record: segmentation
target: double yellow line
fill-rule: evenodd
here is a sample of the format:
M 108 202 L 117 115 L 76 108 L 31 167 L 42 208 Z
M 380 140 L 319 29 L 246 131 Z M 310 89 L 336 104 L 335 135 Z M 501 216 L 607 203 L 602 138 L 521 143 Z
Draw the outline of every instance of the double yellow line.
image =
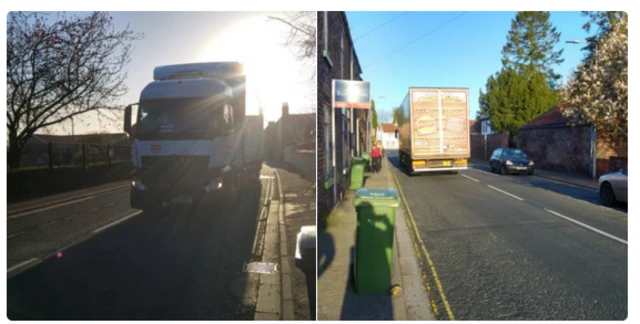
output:
M 423 279 L 428 293 L 431 294 L 431 288 L 427 279 L 427 275 L 424 271 L 423 263 L 419 253 L 418 245 L 419 246 L 428 264 L 431 271 L 445 309 L 450 320 L 455 320 L 454 314 L 453 314 L 448 301 L 444 293 L 444 290 L 440 281 L 434 264 L 420 235 L 414 218 L 408 205 L 400 185 L 393 170 L 390 170 L 402 202 L 401 206 L 402 206 L 404 213 L 407 217 L 405 219 L 408 227 L 413 230 L 412 237 L 413 241 L 421 268 L 423 271 Z M 435 315 L 439 314 L 435 301 L 432 298 L 431 305 Z

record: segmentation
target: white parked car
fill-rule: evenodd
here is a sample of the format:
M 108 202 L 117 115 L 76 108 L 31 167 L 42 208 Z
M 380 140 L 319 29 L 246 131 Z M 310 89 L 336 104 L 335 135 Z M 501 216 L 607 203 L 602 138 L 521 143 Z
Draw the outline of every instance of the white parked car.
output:
M 628 168 L 622 168 L 620 171 L 611 173 L 604 175 L 599 178 L 599 192 L 601 201 L 603 205 L 608 206 L 614 205 L 618 202 L 627 202 L 628 192 Z

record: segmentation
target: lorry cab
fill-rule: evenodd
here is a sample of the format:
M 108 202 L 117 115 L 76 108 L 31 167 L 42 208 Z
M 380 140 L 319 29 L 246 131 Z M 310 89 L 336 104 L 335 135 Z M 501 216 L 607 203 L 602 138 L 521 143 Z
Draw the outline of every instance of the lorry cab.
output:
M 133 155 L 134 169 L 132 173 L 131 204 L 133 208 L 146 209 L 178 203 L 190 203 L 213 196 L 225 196 L 225 201 L 232 202 L 237 198 L 243 161 L 242 132 L 245 110 L 245 78 L 241 64 L 234 62 L 214 62 L 163 66 L 154 68 L 154 80 L 142 90 L 137 110 L 135 127 L 131 127 L 132 107 L 125 108 L 125 129 L 131 136 L 133 144 Z

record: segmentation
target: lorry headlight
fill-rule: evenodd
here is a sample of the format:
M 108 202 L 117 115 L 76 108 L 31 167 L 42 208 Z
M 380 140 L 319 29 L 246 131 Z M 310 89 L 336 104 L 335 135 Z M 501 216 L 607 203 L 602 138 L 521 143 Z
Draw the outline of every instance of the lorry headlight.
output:
M 146 191 L 146 185 L 143 184 L 139 178 L 135 177 L 132 178 L 132 183 L 131 183 L 133 188 L 144 191 L 145 189 Z
M 510 160 L 506 160 L 505 164 L 508 165 L 513 165 L 513 164 Z
M 222 180 L 221 178 L 215 178 L 217 179 L 213 179 L 208 185 L 204 187 L 205 192 L 211 192 L 222 188 L 223 185 Z

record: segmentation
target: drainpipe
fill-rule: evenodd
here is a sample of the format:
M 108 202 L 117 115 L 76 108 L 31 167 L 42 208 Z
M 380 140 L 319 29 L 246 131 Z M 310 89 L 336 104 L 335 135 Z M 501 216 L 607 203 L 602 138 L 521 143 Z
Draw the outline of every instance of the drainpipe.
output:
M 592 167 L 592 176 L 595 180 L 597 177 L 597 135 L 595 125 L 591 125 L 591 145 Z

